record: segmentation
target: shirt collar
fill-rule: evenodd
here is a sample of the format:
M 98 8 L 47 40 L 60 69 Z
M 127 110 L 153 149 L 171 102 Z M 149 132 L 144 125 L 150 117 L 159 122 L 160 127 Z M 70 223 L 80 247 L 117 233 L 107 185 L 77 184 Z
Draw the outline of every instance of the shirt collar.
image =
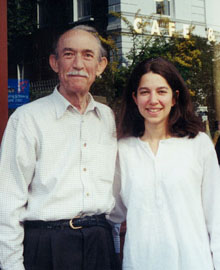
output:
M 62 96 L 59 92 L 57 88 L 57 86 L 56 86 L 52 95 L 55 107 L 56 113 L 58 119 L 62 117 L 68 108 L 70 106 L 71 106 L 70 102 Z
M 56 86 L 52 95 L 54 102 L 56 113 L 58 119 L 62 117 L 68 108 L 72 107 L 75 110 L 77 110 L 67 99 L 62 96 L 58 90 L 57 86 Z M 85 112 L 86 113 L 89 111 L 94 111 L 99 118 L 102 118 L 100 104 L 94 100 L 93 96 L 89 93 L 89 98 L 88 105 Z
M 100 107 L 100 103 L 96 102 L 91 94 L 89 92 L 89 96 L 88 105 L 85 112 L 86 114 L 89 111 L 95 111 L 95 112 L 100 119 L 102 117 L 101 113 L 102 111 Z

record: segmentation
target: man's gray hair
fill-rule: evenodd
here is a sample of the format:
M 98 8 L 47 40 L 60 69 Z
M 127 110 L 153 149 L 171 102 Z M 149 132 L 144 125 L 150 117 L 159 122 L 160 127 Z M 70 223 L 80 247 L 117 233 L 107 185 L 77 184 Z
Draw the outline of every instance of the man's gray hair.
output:
M 60 35 L 54 43 L 53 50 L 57 58 L 58 56 L 57 47 L 61 36 L 69 31 L 76 30 L 80 30 L 85 31 L 91 34 L 96 38 L 99 48 L 99 59 L 100 61 L 102 57 L 107 57 L 107 52 L 102 43 L 98 33 L 96 29 L 93 27 L 86 25 L 78 25 L 66 31 Z

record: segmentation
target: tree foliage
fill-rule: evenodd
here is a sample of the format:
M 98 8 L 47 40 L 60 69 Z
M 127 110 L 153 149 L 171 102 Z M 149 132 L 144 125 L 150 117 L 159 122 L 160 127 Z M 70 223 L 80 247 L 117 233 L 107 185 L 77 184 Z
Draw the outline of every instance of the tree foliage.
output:
M 9 0 L 7 1 L 8 5 L 8 40 L 9 46 L 13 46 L 13 43 L 17 41 L 20 38 L 30 35 L 32 31 L 36 28 L 36 2 L 31 0 Z
M 8 20 L 8 48 L 9 54 L 8 56 L 9 60 L 9 64 L 13 63 L 14 64 L 19 64 L 25 62 L 27 57 L 30 52 L 30 45 L 31 35 L 36 28 L 36 2 L 29 0 L 7 0 L 8 6 L 7 12 Z

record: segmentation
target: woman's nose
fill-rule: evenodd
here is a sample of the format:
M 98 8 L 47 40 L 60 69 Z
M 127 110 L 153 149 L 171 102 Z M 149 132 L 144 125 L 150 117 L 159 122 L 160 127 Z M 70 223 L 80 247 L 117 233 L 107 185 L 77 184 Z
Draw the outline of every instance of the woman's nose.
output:
M 158 102 L 158 98 L 156 93 L 151 93 L 150 96 L 150 103 L 153 104 L 154 104 Z

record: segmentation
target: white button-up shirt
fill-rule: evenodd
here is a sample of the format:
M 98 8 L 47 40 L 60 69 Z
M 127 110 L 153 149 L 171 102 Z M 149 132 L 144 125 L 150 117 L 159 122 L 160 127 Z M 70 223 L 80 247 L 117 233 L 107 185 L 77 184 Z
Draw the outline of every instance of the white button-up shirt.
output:
M 213 144 L 205 133 L 201 133 L 193 139 L 183 138 L 172 138 L 160 141 L 158 152 L 155 156 L 147 143 L 142 141 L 138 138 L 132 138 L 122 139 L 119 143 L 119 162 L 121 166 L 117 168 L 116 183 L 116 194 L 120 189 L 120 195 L 117 207 L 111 215 L 112 221 L 119 222 L 123 220 L 127 210 L 127 230 L 125 238 L 123 270 L 220 270 L 220 172 Z
M 40 220 L 51 221 L 61 219 L 70 219 L 78 215 L 108 214 L 114 206 L 115 202 L 112 192 L 112 186 L 114 174 L 117 145 L 114 116 L 110 108 L 97 102 L 90 96 L 90 101 L 83 116 L 55 89 L 53 94 L 18 108 L 10 118 L 2 141 L 0 157 L 0 262 L 3 270 L 23 270 L 23 238 L 24 234 L 22 222 L 26 220 Z

